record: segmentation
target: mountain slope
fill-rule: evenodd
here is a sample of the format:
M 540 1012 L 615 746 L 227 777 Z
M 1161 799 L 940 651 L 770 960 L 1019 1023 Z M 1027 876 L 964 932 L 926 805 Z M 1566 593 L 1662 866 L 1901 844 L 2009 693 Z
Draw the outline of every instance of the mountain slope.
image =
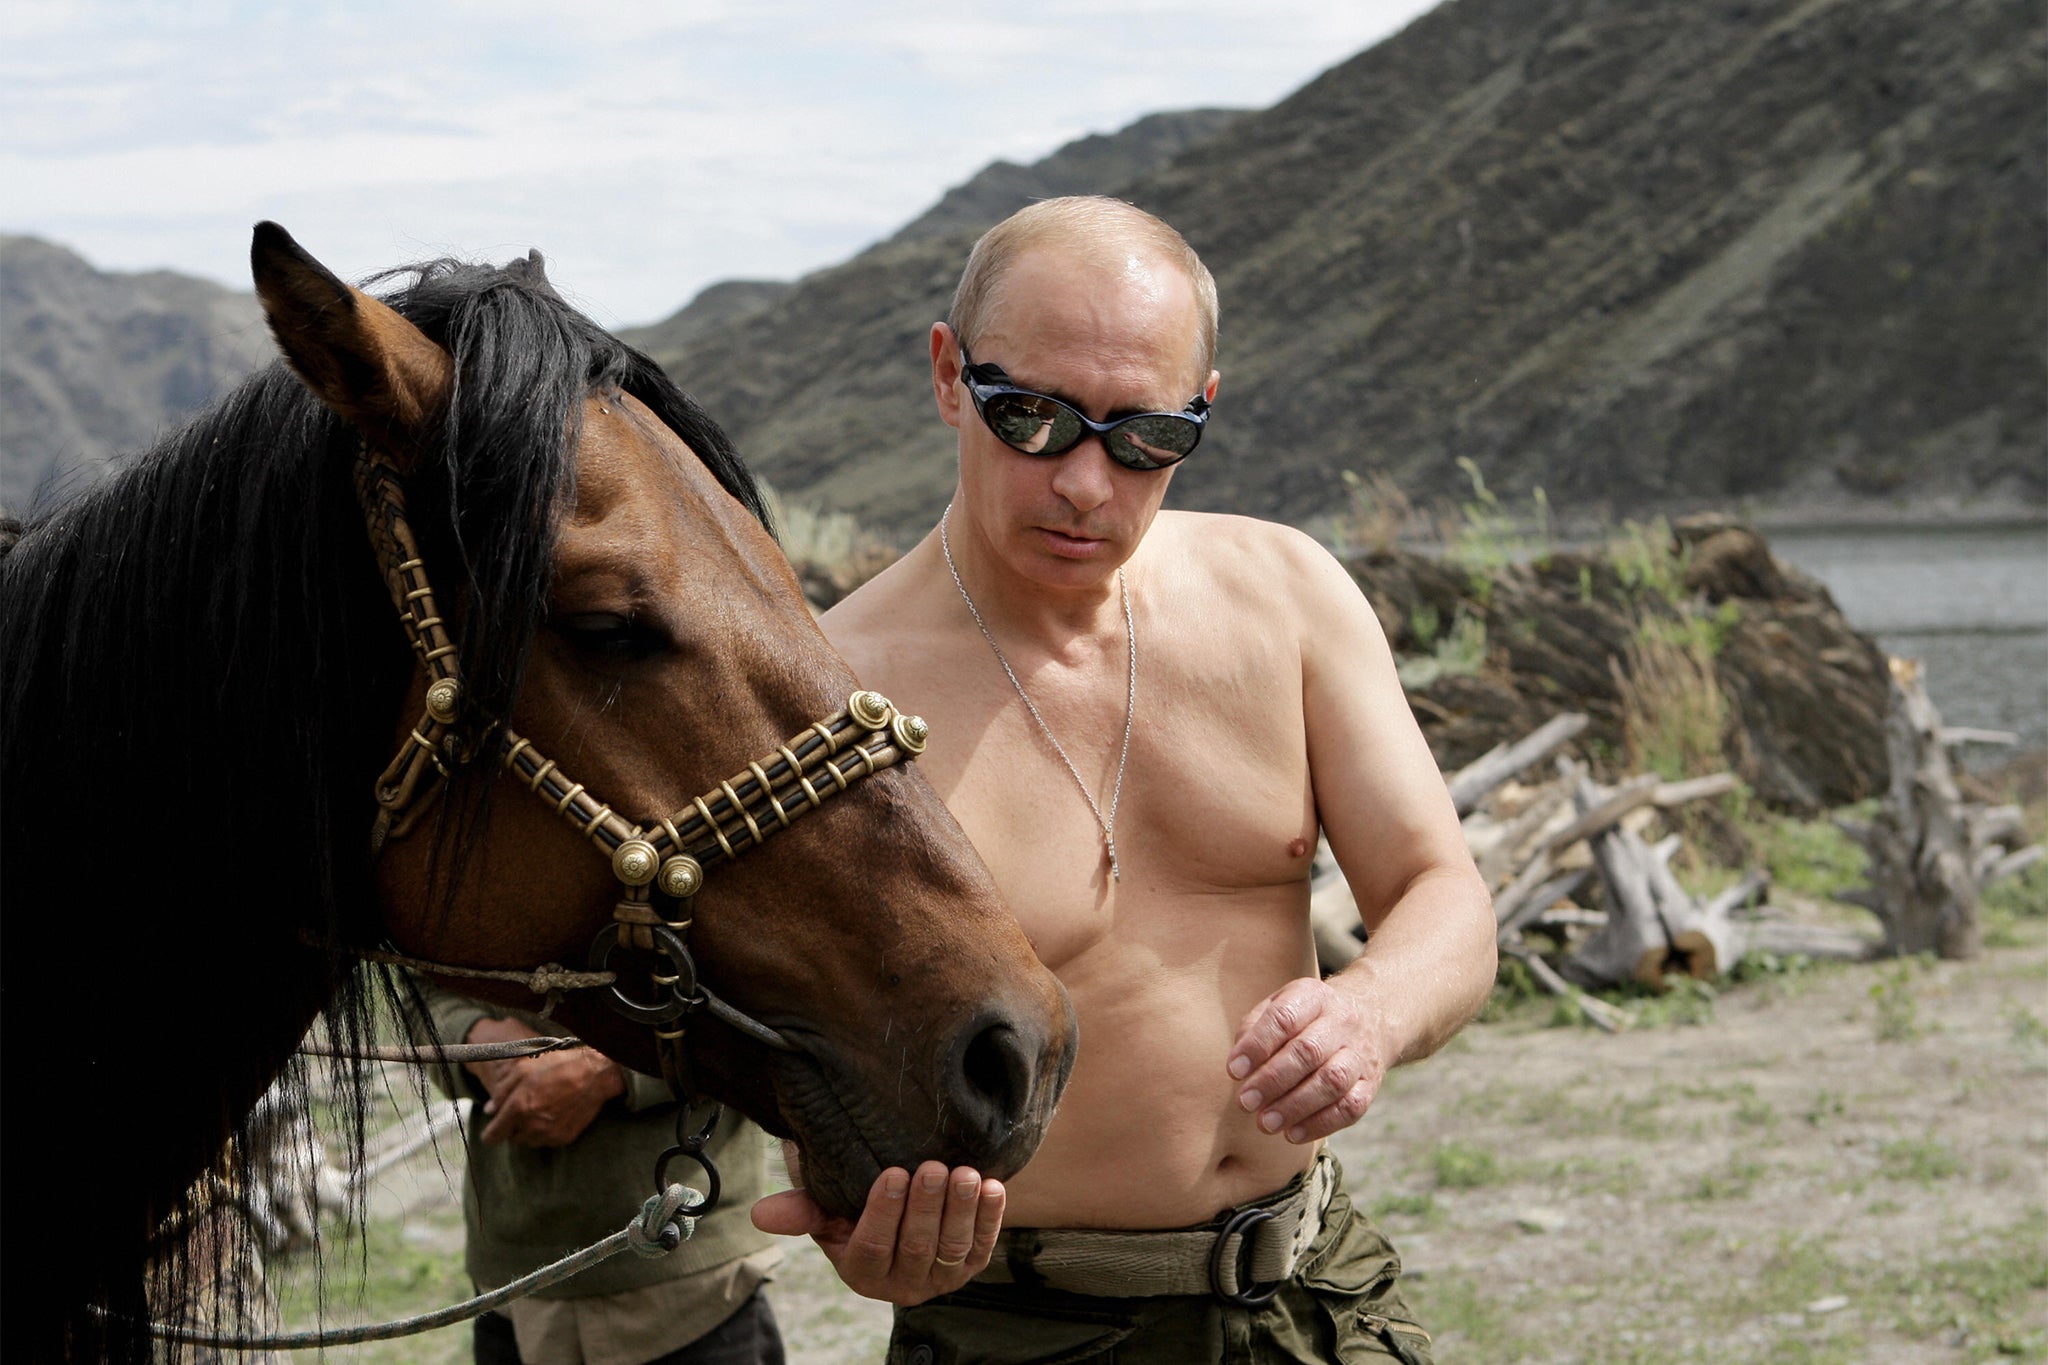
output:
M 1764 497 L 1810 505 L 1844 498 L 2017 497 L 2038 505 L 2048 488 L 2042 457 L 2048 396 L 2048 189 L 2041 131 L 2048 72 L 2039 7 L 2000 0 L 1454 0 L 1267 111 L 1242 116 L 1115 190 L 1180 226 L 1216 272 L 1223 298 L 1222 399 L 1201 453 L 1176 477 L 1175 502 L 1305 520 L 1339 500 L 1341 470 L 1384 467 L 1418 495 L 1462 489 L 1461 455 L 1509 493 L 1539 485 L 1574 507 L 1634 510 Z M 846 509 L 901 535 L 929 526 L 951 486 L 950 436 L 929 409 L 923 335 L 943 310 L 979 221 L 965 215 L 810 276 L 766 308 L 661 356 L 781 489 Z
M 90 477 L 111 456 L 144 449 L 164 426 L 192 412 L 276 353 L 253 297 L 172 272 L 102 274 L 69 250 L 32 237 L 0 236 L 0 506 L 17 515 L 46 480 Z

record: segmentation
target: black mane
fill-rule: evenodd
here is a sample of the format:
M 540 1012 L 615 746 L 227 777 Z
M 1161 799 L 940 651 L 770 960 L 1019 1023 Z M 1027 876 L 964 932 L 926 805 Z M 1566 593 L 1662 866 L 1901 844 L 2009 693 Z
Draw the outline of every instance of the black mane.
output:
M 307 944 L 369 946 L 381 937 L 370 881 L 371 781 L 387 760 L 412 661 L 375 568 L 350 481 L 359 435 L 321 406 L 279 361 L 108 479 L 0 536 L 0 893 L 7 910 L 1 992 L 10 1111 L 5 1140 L 5 1256 L 58 1278 L 59 1301 L 9 1303 L 8 1356 L 147 1359 L 147 1345 L 124 1326 L 141 1318 L 146 1229 L 181 1213 L 182 1195 L 286 1062 L 308 1020 L 323 1008 L 337 1042 L 360 1041 L 372 1025 L 373 994 L 353 955 Z M 544 610 L 557 519 L 573 487 L 572 454 L 584 396 L 624 389 L 659 414 L 758 517 L 762 501 L 722 431 L 652 363 L 569 308 L 547 285 L 537 255 L 500 269 L 441 260 L 381 276 L 390 303 L 455 356 L 457 380 L 442 434 L 408 479 L 413 518 L 457 637 L 472 695 L 493 714 L 508 710 Z M 67 1196 L 55 1215 L 27 1202 L 49 1188 Z M 355 1126 L 360 1140 L 362 1070 L 355 1071 Z M 481 809 L 480 783 L 466 796 L 469 819 Z M 445 843 L 458 875 L 462 839 Z

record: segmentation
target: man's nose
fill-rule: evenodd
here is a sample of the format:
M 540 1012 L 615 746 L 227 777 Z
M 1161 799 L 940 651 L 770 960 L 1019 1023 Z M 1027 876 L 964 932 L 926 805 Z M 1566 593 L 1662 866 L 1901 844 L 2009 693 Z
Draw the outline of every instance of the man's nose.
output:
M 1110 469 L 1111 461 L 1101 437 L 1092 434 L 1058 458 L 1052 486 L 1055 492 L 1081 512 L 1091 511 L 1109 501 L 1114 492 Z

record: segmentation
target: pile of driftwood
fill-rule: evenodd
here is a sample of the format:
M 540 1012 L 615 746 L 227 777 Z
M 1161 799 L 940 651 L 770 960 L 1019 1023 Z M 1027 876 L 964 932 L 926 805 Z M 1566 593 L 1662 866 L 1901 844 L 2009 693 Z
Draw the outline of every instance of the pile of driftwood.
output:
M 1687 891 L 1670 868 L 1681 836 L 1649 837 L 1663 814 L 1734 791 L 1738 781 L 1731 772 L 1671 783 L 1646 774 L 1607 787 L 1562 750 L 1589 724 L 1583 713 L 1561 714 L 1517 742 L 1500 746 L 1446 778 L 1474 860 L 1493 895 L 1501 956 L 1520 961 L 1545 990 L 1576 998 L 1587 1018 L 1607 1030 L 1621 1026 L 1623 1012 L 1584 991 L 1632 983 L 1658 992 L 1676 975 L 1712 981 L 1752 951 L 1843 959 L 1931 951 L 1955 958 L 1975 952 L 1978 890 L 1989 881 L 2018 872 L 2044 856 L 2041 846 L 2014 847 L 2022 823 L 2017 807 L 1980 807 L 1961 801 L 1945 752 L 1956 743 L 2004 740 L 2006 736 L 1943 728 L 1909 666 L 1895 664 L 1890 739 L 1893 773 L 1890 797 L 1874 822 L 1847 828 L 1871 850 L 1871 887 L 1845 898 L 1874 910 L 1885 929 L 1882 939 L 1852 929 L 1793 921 L 1758 905 L 1770 888 L 1768 873 L 1753 870 L 1719 894 L 1704 900 Z M 1312 919 L 1324 970 L 1346 964 L 1360 950 L 1357 904 L 1325 849 L 1312 887 Z

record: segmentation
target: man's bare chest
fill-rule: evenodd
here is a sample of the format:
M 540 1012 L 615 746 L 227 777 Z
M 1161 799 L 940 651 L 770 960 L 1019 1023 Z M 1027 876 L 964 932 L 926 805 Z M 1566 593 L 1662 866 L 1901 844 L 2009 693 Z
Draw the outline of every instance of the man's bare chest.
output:
M 927 756 L 928 773 L 990 867 L 1044 960 L 1054 967 L 1114 937 L 1129 941 L 1185 932 L 1186 916 L 1221 898 L 1257 897 L 1304 880 L 1317 835 L 1297 677 L 1280 668 L 1214 667 L 1198 680 L 1167 657 L 1142 673 L 1126 751 L 1121 706 L 1078 708 L 1056 694 L 1035 719 L 999 673 L 1010 697 L 988 690 L 958 708 Z M 1107 848 L 1113 835 L 1121 878 L 1112 881 Z

